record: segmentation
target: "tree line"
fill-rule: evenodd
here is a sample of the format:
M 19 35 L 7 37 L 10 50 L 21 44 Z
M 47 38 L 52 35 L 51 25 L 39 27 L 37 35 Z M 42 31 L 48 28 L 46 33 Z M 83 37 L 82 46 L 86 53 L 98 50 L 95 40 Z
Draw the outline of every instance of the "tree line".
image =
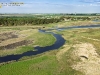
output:
M 72 20 L 70 21 L 82 20 L 82 21 L 87 20 L 91 20 L 93 18 L 87 17 L 83 17 L 79 16 L 81 17 L 73 16 L 69 16 L 65 17 L 67 16 L 62 16 L 61 19 Z
M 0 25 L 5 26 L 11 26 L 24 25 L 30 25 L 28 24 L 35 25 L 43 24 L 56 23 L 61 21 L 60 17 L 59 19 L 55 18 L 46 19 L 48 18 L 46 18 L 44 19 L 31 17 L 1 17 L 0 20 Z
M 66 16 L 62 16 L 58 18 L 42 18 L 28 17 L 0 17 L 0 26 L 12 26 L 25 25 L 37 25 L 44 24 L 55 23 L 67 20 L 71 21 L 84 20 L 91 20 L 91 18 L 87 17 L 78 17 Z

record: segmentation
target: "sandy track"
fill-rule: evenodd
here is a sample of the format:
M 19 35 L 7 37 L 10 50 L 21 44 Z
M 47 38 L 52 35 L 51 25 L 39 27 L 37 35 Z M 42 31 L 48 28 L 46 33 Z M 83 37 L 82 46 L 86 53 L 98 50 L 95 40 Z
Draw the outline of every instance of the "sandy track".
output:
M 58 61 L 60 61 L 62 59 L 62 55 L 67 52 L 70 48 L 70 46 L 65 45 L 62 47 L 66 47 L 65 48 L 60 50 L 56 55 Z

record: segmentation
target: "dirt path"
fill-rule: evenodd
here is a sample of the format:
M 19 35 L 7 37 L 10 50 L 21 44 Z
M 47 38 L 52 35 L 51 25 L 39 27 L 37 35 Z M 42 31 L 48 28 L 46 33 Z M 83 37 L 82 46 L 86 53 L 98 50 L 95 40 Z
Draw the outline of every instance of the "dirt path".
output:
M 81 59 L 81 61 L 74 65 L 72 65 L 73 70 L 74 69 L 82 72 L 86 75 L 100 75 L 100 60 L 99 56 L 96 52 L 95 49 L 92 44 L 86 43 L 82 43 L 84 44 L 80 44 L 74 45 L 75 50 L 73 51 L 73 55 L 76 57 Z
M 56 55 L 58 61 L 60 61 L 61 58 L 62 60 L 62 55 L 67 52 L 70 48 L 70 46 L 66 45 L 62 46 L 66 48 L 60 50 Z

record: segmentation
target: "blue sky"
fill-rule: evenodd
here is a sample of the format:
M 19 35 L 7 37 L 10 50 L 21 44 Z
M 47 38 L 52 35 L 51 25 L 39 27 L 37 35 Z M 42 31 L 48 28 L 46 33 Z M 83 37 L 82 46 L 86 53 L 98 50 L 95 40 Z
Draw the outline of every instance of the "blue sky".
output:
M 100 13 L 100 0 L 0 0 L 0 3 L 4 3 L 17 2 L 23 2 L 24 4 L 25 5 L 17 6 L 2 6 L 2 8 L 0 8 L 0 13 L 76 13 L 74 12 L 79 13 Z

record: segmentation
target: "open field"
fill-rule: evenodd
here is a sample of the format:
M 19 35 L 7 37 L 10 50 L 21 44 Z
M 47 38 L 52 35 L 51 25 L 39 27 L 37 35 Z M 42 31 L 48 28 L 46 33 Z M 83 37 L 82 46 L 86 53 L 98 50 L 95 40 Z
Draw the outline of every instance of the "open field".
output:
M 62 21 L 64 22 L 55 23 L 43 25 L 44 27 L 49 28 L 54 27 L 52 28 L 56 27 L 54 28 L 59 27 L 63 27 L 67 26 L 65 27 L 74 26 L 78 26 L 91 25 L 95 25 L 100 24 L 100 22 L 88 21 Z
M 40 47 L 52 45 L 56 40 L 53 36 L 54 35 L 48 34 L 46 34 L 38 32 L 38 30 L 36 29 L 32 29 L 32 27 L 30 28 L 24 27 L 23 26 L 21 30 L 21 27 L 16 27 L 18 28 L 14 27 L 6 27 L 8 28 L 4 27 L 2 28 L 1 26 L 0 31 L 0 36 L 1 34 L 0 41 L 0 56 L 3 56 L 13 54 L 20 54 L 30 50 L 34 50 L 34 47 L 37 46 L 42 46 Z
M 0 75 L 100 75 L 100 32 L 100 28 L 88 28 L 84 29 L 80 28 L 81 29 L 72 29 L 60 31 L 52 30 L 52 32 L 62 35 L 62 36 L 66 41 L 64 45 L 58 49 L 45 52 L 40 54 L 29 56 L 25 56 L 20 58 L 19 61 L 12 61 L 1 63 L 0 64 Z M 58 18 L 63 17 L 58 15 L 51 16 L 49 14 L 45 16 L 37 15 L 36 14 L 36 18 L 38 16 L 39 19 L 38 19 L 32 23 L 31 24 L 32 19 L 30 18 L 29 23 L 28 25 L 27 18 L 25 21 L 27 22 L 24 24 L 23 25 L 24 19 L 19 23 L 14 20 L 15 22 L 15 24 L 13 24 L 13 20 L 11 20 L 11 25 L 9 19 L 5 18 L 8 20 L 8 26 L 6 26 L 6 22 L 4 19 L 5 25 L 2 25 L 1 23 L 0 30 L 0 57 L 6 56 L 9 55 L 13 55 L 22 54 L 28 51 L 36 51 L 33 49 L 37 46 L 43 47 L 48 46 L 49 46 L 55 43 L 56 40 L 54 36 L 51 34 L 42 33 L 38 32 L 38 29 L 41 29 L 46 30 L 50 28 L 54 28 L 54 29 L 62 27 L 77 26 L 91 25 L 95 25 L 100 24 L 100 22 L 98 22 L 92 21 L 96 18 L 94 17 L 99 17 L 100 19 L 100 16 L 89 16 L 87 17 L 92 17 L 91 20 L 70 20 L 70 19 L 68 20 L 61 19 L 61 21 L 57 22 L 53 18 L 54 22 L 51 22 L 51 21 L 47 19 L 48 23 L 45 21 L 46 18 L 51 18 L 52 21 L 52 17 L 54 18 Z M 77 17 L 83 17 L 81 16 L 77 16 L 73 15 L 71 19 L 74 17 L 74 19 Z M 16 22 L 19 25 L 17 26 L 16 27 Z M 38 22 L 37 23 L 34 25 L 34 22 Z M 40 23 L 42 22 L 42 21 L 46 23 Z M 38 24 L 39 21 L 40 22 L 39 25 Z M 18 19 L 17 19 L 18 21 L 20 20 Z M 68 17 L 67 15 L 66 18 Z M 40 19 L 45 19 L 43 20 Z
M 17 62 L 13 62 L 8 64 L 2 65 L 0 67 L 0 74 L 3 75 L 67 75 L 98 75 L 100 74 L 99 72 L 100 68 L 97 66 L 100 66 L 99 61 L 100 63 L 100 29 L 98 28 L 90 29 L 91 28 L 87 29 L 79 29 L 65 30 L 60 32 L 56 31 L 54 32 L 62 35 L 66 41 L 65 45 L 60 48 L 60 49 L 43 53 L 35 56 L 28 57 L 24 58 L 27 60 L 21 60 Z M 29 47 L 30 50 L 33 46 L 37 45 L 42 46 L 50 45 L 54 43 L 55 38 L 54 38 L 51 36 L 53 35 L 40 33 L 36 30 L 38 29 L 28 29 L 26 30 L 22 29 L 21 31 L 17 30 L 19 37 L 25 37 L 24 39 L 26 40 L 31 39 L 29 40 L 33 40 L 33 44 L 30 44 L 27 48 L 27 46 L 22 47 L 18 47 L 17 49 L 7 51 L 6 53 L 5 49 L 3 52 L 1 49 L 1 55 L 6 55 L 10 54 L 23 53 L 25 49 L 26 52 Z M 45 41 L 47 40 L 48 42 Z M 12 31 L 11 29 L 10 31 Z M 6 54 L 7 52 L 8 54 Z M 92 73 L 91 71 L 92 69 Z

